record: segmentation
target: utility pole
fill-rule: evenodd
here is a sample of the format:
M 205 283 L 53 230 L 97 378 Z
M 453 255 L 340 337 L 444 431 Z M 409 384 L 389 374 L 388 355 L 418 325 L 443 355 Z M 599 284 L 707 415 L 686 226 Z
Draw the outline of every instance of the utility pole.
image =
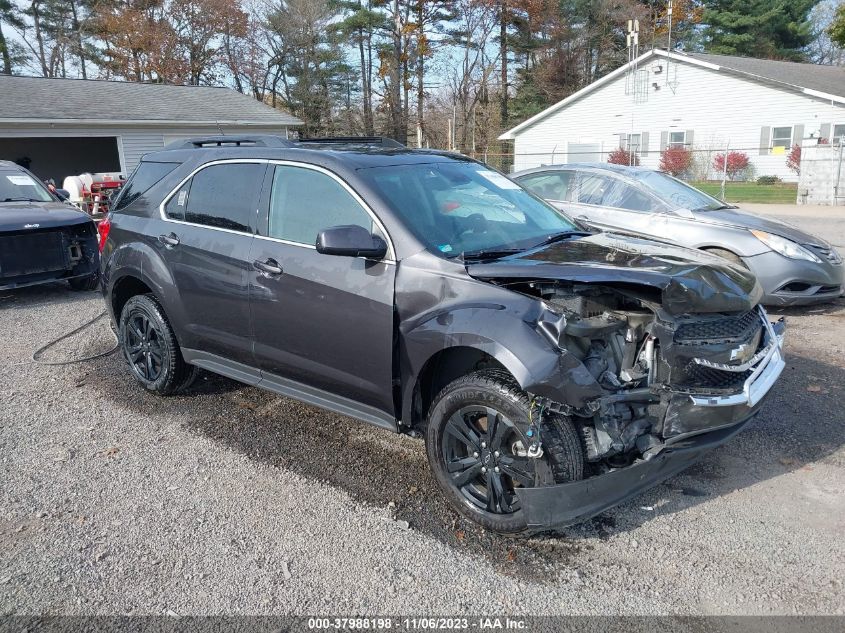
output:
M 726 192 L 726 185 L 728 166 L 728 157 L 730 144 L 729 140 L 726 145 L 724 156 L 723 165 L 723 170 L 721 186 L 720 194 L 720 198 L 723 202 L 725 200 Z

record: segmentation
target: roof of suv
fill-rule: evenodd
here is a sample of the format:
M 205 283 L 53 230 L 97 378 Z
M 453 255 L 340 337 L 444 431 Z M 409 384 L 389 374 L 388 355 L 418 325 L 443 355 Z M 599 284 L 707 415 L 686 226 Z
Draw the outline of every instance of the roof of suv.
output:
M 144 155 L 144 160 L 154 162 L 184 162 L 202 157 L 202 162 L 225 159 L 252 158 L 299 160 L 322 163 L 328 162 L 341 163 L 348 167 L 361 168 L 394 165 L 473 160 L 463 155 L 437 150 L 407 148 L 392 142 L 382 142 L 376 139 L 306 139 L 302 141 L 290 141 L 280 137 L 259 136 L 251 138 L 217 137 L 206 139 L 196 139 L 166 147 L 162 150 Z

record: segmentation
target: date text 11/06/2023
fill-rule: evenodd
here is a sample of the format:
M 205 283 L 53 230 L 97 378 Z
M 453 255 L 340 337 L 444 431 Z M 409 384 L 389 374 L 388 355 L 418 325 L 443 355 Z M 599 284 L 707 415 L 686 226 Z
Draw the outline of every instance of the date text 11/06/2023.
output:
M 402 618 L 380 617 L 315 617 L 308 619 L 307 624 L 308 628 L 314 630 L 425 630 L 433 631 L 448 630 L 528 630 L 527 622 L 523 619 L 506 617 L 479 617 L 475 618 L 457 617 L 408 617 Z

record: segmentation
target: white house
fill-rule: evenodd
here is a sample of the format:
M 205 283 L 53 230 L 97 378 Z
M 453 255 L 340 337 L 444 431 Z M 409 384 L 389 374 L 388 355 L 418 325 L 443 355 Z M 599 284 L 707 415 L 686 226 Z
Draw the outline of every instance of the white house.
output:
M 755 176 L 772 175 L 794 182 L 798 177 L 786 167 L 786 158 L 793 144 L 811 143 L 820 138 L 838 142 L 845 134 L 845 68 L 707 54 L 684 54 L 654 49 L 504 133 L 499 139 L 514 141 L 515 170 L 556 163 L 607 161 L 609 152 L 621 146 L 637 151 L 643 166 L 658 168 L 661 152 L 669 146 L 683 146 L 694 151 L 696 178 L 716 177 L 712 165 L 715 154 L 728 148 L 744 152 L 750 157 Z
M 195 136 L 253 133 L 286 135 L 289 129 L 303 124 L 299 119 L 264 104 L 250 97 L 225 88 L 68 79 L 51 79 L 0 75 L 0 158 L 26 164 L 39 177 L 61 183 L 65 176 L 89 172 L 131 172 L 144 153 L 160 149 L 169 142 Z

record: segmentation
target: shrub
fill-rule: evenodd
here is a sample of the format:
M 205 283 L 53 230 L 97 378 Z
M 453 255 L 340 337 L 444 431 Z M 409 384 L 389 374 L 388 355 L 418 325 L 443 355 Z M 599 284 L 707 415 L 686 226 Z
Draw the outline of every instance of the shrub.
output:
M 792 171 L 797 174 L 800 174 L 801 152 L 801 146 L 797 144 L 792 146 L 786 160 L 786 166 Z
M 766 175 L 758 177 L 756 181 L 758 185 L 774 185 L 780 183 L 781 179 L 777 176 L 773 175 Z
M 627 165 L 640 166 L 640 161 L 639 157 L 635 152 L 627 150 L 621 147 L 620 147 L 610 152 L 607 163 L 619 165 Z
M 692 152 L 688 149 L 684 147 L 669 147 L 661 153 L 659 168 L 661 171 L 666 172 L 676 177 L 680 176 L 687 172 L 692 165 Z
M 738 151 L 731 151 L 727 153 L 727 167 L 725 163 L 725 153 L 720 153 L 715 155 L 713 166 L 717 173 L 721 174 L 726 171 L 728 177 L 732 180 L 738 176 L 747 172 L 750 162 L 749 156 L 746 153 Z

